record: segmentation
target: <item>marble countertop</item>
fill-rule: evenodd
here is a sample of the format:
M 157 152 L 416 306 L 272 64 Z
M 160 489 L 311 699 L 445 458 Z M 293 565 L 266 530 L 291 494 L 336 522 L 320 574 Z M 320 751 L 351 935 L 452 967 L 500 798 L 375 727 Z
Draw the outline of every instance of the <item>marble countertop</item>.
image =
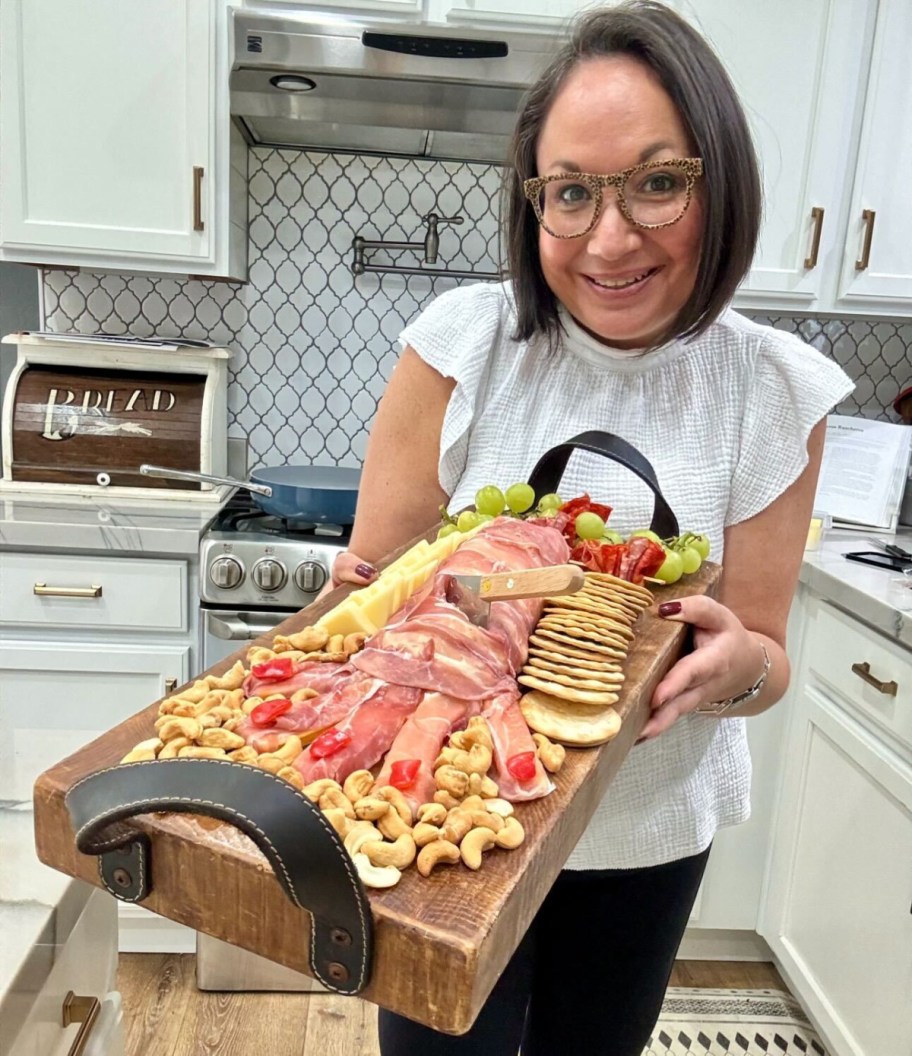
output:
M 101 550 L 190 556 L 198 553 L 200 536 L 220 509 L 220 502 L 191 504 L 172 499 L 154 504 L 133 500 L 106 503 L 94 498 L 62 497 L 43 499 L 20 495 L 14 497 L 0 492 L 0 548 L 38 550 Z M 228 496 L 223 489 L 221 502 Z
M 895 544 L 912 553 L 912 529 L 904 528 L 895 534 L 850 532 L 845 530 L 830 530 L 816 551 L 806 551 L 799 580 L 813 592 L 907 647 L 912 648 L 912 577 L 904 577 L 901 573 L 847 560 L 844 555 L 849 552 L 876 552 L 876 547 L 870 542 L 872 538 Z

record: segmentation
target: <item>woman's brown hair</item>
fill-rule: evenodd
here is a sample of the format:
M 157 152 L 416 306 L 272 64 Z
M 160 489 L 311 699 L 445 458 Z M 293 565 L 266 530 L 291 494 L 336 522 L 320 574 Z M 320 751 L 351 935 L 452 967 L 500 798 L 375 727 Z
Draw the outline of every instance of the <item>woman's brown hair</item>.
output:
M 517 311 L 516 340 L 526 340 L 541 332 L 554 347 L 560 334 L 557 300 L 544 279 L 538 252 L 539 224 L 523 192 L 523 180 L 537 175 L 535 155 L 540 134 L 553 100 L 576 65 L 593 58 L 623 54 L 641 61 L 653 71 L 680 113 L 696 156 L 703 158 L 701 193 L 703 224 L 700 261 L 694 289 L 667 331 L 658 337 L 655 344 L 703 332 L 721 313 L 750 267 L 758 235 L 763 203 L 757 162 L 748 125 L 737 94 L 721 62 L 706 41 L 678 15 L 656 0 L 630 0 L 617 6 L 583 13 L 573 24 L 570 38 L 526 96 L 514 132 L 505 184 L 506 246 Z

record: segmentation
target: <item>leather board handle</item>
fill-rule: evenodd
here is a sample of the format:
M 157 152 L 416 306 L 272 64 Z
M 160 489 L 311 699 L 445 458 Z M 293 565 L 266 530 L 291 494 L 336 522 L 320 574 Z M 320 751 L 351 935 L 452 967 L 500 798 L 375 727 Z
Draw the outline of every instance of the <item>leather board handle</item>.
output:
M 493 573 L 484 577 L 479 590 L 479 599 L 486 601 L 491 601 L 537 597 L 544 597 L 574 593 L 583 587 L 585 580 L 584 570 L 575 565 L 563 564 L 513 572 Z
M 344 994 L 360 993 L 370 978 L 373 921 L 366 893 L 352 861 L 340 839 L 319 808 L 291 784 L 262 769 L 232 761 L 180 758 L 123 764 L 87 776 L 67 792 L 66 801 L 80 852 L 100 856 L 99 867 L 107 889 L 121 899 L 139 902 L 151 889 L 148 836 L 120 823 L 134 816 L 156 812 L 180 812 L 201 815 L 230 823 L 250 837 L 267 858 L 280 885 L 291 902 L 312 916 L 310 964 L 315 977 L 328 988 Z M 134 874 L 139 888 L 133 898 L 128 895 Z M 133 866 L 125 866 L 126 853 L 134 854 Z
M 579 434 L 542 455 L 530 474 L 528 481 L 537 497 L 557 491 L 571 454 L 576 450 L 583 450 L 600 455 L 624 466 L 636 475 L 653 491 L 654 505 L 650 528 L 664 539 L 680 534 L 677 519 L 663 495 L 652 465 L 634 446 L 616 435 L 596 430 L 592 430 Z

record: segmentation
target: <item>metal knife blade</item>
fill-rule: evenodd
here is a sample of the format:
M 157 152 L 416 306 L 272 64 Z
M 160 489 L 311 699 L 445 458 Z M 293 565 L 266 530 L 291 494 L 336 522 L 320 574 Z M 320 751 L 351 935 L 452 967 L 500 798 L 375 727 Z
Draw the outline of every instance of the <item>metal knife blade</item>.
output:
M 452 574 L 448 578 L 445 590 L 446 599 L 462 611 L 472 623 L 483 627 L 487 626 L 491 601 L 553 596 L 574 593 L 585 584 L 585 575 L 582 568 L 571 564 L 564 564 L 538 568 L 498 573 L 478 574 Z

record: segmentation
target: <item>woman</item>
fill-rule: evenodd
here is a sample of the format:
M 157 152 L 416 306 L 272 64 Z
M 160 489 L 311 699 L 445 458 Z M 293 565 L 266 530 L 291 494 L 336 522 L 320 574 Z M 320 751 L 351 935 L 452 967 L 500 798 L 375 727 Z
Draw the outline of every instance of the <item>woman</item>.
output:
M 570 42 L 528 95 L 514 137 L 507 226 L 512 283 L 463 287 L 440 296 L 404 331 L 403 352 L 379 407 L 368 447 L 351 550 L 336 561 L 335 580 L 362 583 L 373 575 L 372 562 L 434 523 L 440 503 L 456 510 L 470 504 L 478 486 L 523 481 L 543 451 L 588 428 L 620 434 L 647 455 L 683 528 L 707 533 L 724 572 L 718 601 L 698 596 L 662 605 L 662 616 L 692 625 L 694 649 L 676 663 L 654 692 L 651 718 L 470 1033 L 453 1039 L 381 1011 L 380 1034 L 383 1056 L 458 1054 L 545 1056 L 557 1053 L 639 1056 L 654 1025 L 716 830 L 748 817 L 750 766 L 743 719 L 775 704 L 789 683 L 785 633 L 817 480 L 827 412 L 852 389 L 841 369 L 792 336 L 751 323 L 726 307 L 749 267 L 759 227 L 760 195 L 756 162 L 743 112 L 721 65 L 698 33 L 660 3 L 636 2 L 582 16 Z M 649 524 L 652 494 L 626 470 L 592 455 L 575 454 L 559 488 L 566 498 L 584 491 L 614 507 L 611 527 L 627 531 Z

